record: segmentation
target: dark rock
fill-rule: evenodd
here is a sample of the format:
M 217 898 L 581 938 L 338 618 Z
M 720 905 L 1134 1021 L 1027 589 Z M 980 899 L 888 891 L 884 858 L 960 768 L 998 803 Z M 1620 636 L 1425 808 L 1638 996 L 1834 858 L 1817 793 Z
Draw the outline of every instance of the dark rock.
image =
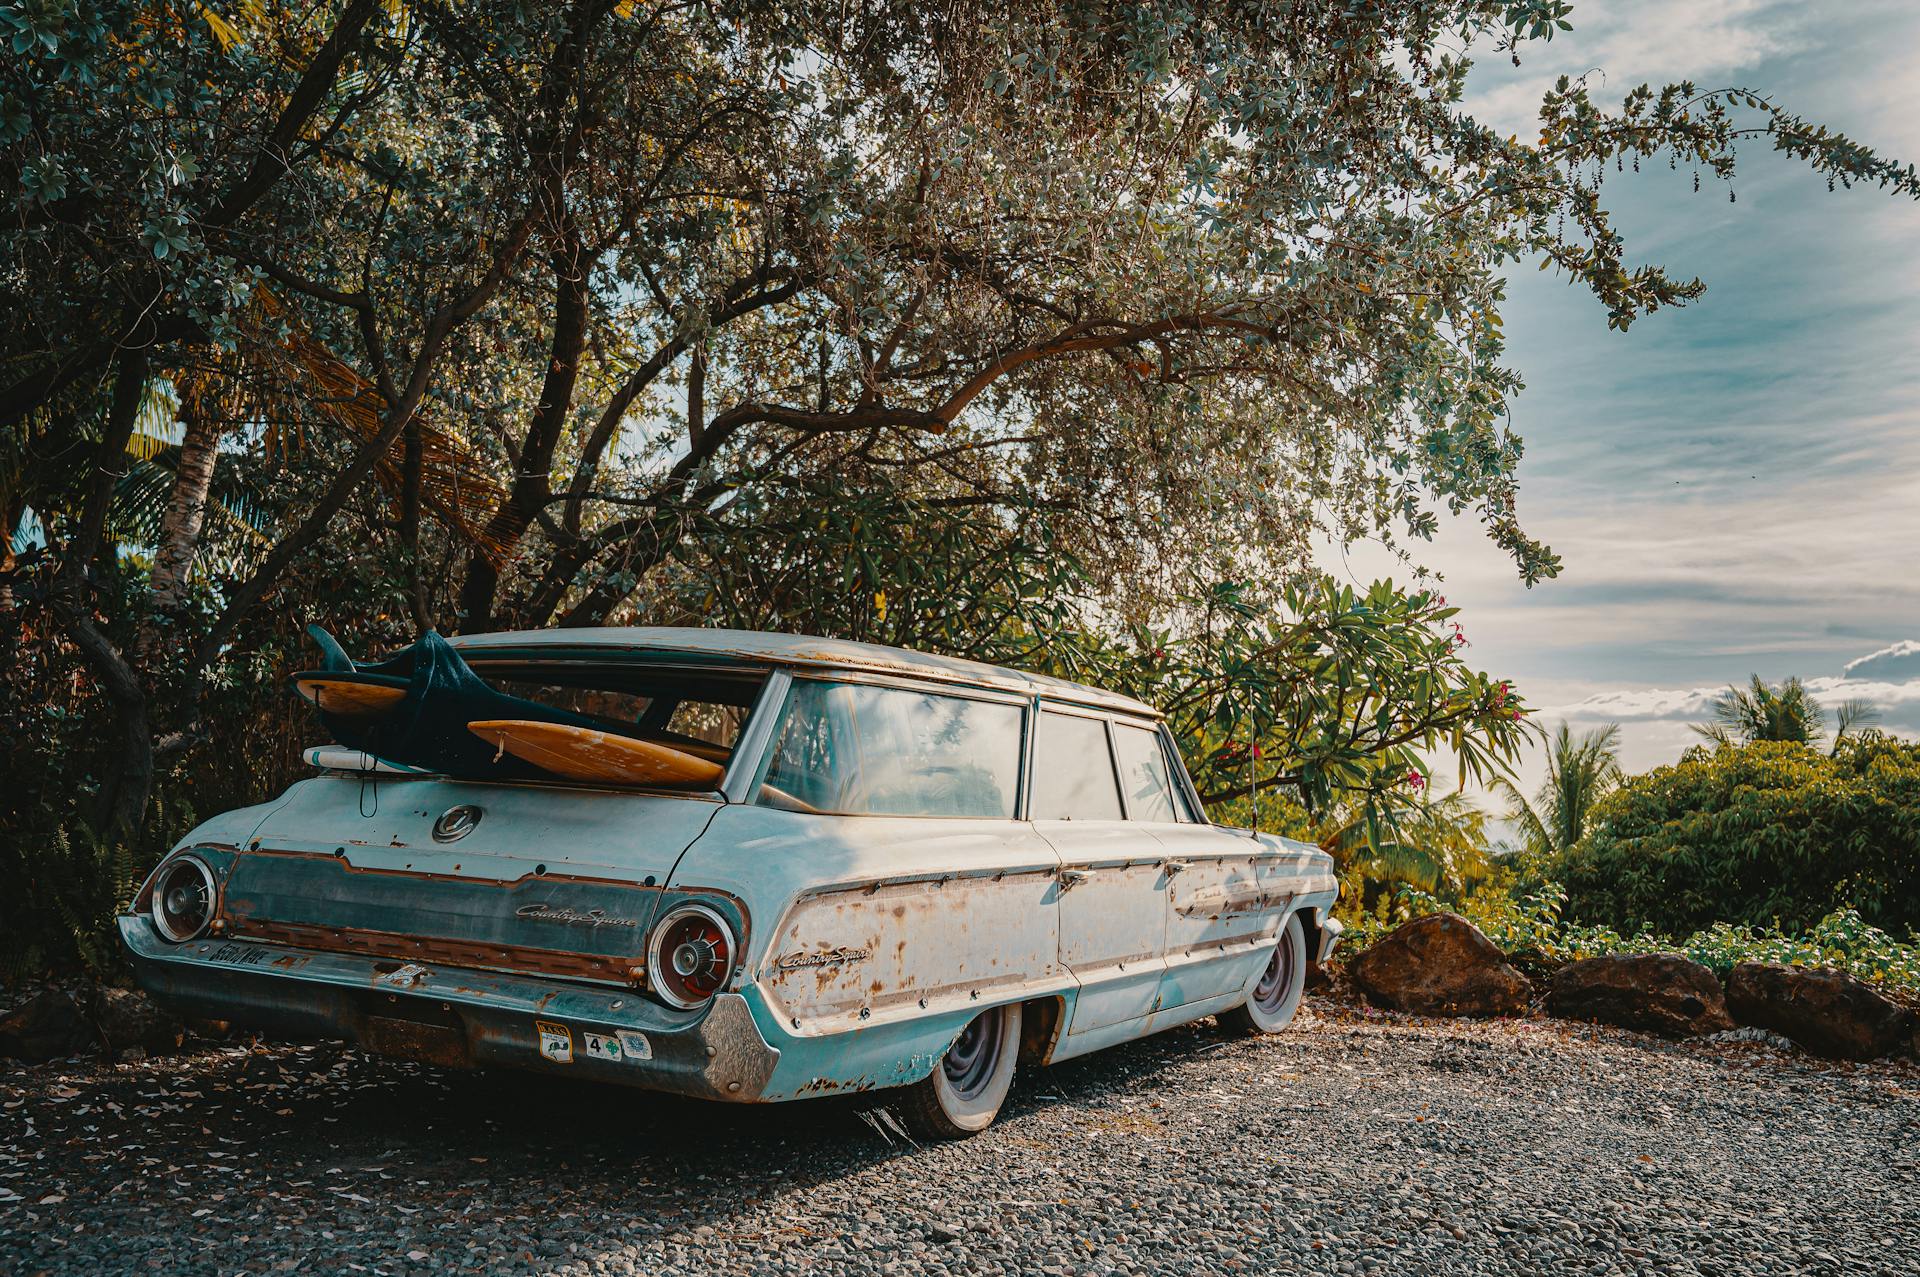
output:
M 82 1053 L 99 1046 L 98 1036 L 87 1020 L 80 1002 L 71 992 L 60 989 L 48 989 L 39 992 L 0 1021 L 0 1057 L 38 1063 Z
M 1681 1037 L 1725 1031 L 1734 1027 L 1718 977 L 1710 969 L 1676 954 L 1599 956 L 1572 963 L 1555 974 L 1547 997 L 1548 1010 L 1556 1016 Z
M 1337 972 L 1332 963 L 1324 964 L 1310 961 L 1307 965 L 1304 982 L 1304 989 L 1308 992 L 1325 992 L 1333 988 Z
M 1778 1032 L 1815 1054 L 1830 1058 L 1867 1060 L 1886 1055 L 1910 1040 L 1915 1028 L 1915 1014 L 1882 995 L 1872 985 L 1838 970 L 1802 968 L 1778 964 L 1747 962 L 1734 966 L 1726 985 L 1728 1007 L 1737 1022 Z
M 121 988 L 103 987 L 96 992 L 91 1009 L 91 1019 L 110 1054 L 137 1048 L 150 1055 L 172 1052 L 180 1047 L 185 1031 L 182 1022 L 139 993 Z
M 135 1049 L 150 1055 L 177 1050 L 184 1033 L 183 1024 L 138 992 L 103 986 L 91 989 L 50 989 L 42 991 L 0 1021 L 0 1056 L 36 1063 L 103 1050 L 110 1056 Z
M 1347 964 L 1356 986 L 1369 1001 L 1386 1008 L 1422 1014 L 1457 1016 L 1491 1016 L 1521 1014 L 1527 1008 L 1531 990 L 1526 978 L 1507 962 L 1498 948 L 1467 920 L 1449 912 L 1419 918 L 1395 930 Z

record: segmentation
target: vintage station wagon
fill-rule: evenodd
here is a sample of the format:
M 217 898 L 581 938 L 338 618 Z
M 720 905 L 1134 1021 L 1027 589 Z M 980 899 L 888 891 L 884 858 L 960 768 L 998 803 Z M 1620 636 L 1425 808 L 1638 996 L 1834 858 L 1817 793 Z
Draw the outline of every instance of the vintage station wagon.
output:
M 1048 1064 L 1213 1014 L 1250 1032 L 1279 1032 L 1294 1015 L 1309 961 L 1323 961 L 1338 937 L 1332 862 L 1314 846 L 1209 824 L 1168 731 L 1150 705 L 1093 688 L 965 661 L 843 641 L 736 631 L 638 628 L 432 636 L 379 664 L 356 663 L 320 631 L 326 666 L 294 676 L 338 743 L 307 751 L 316 772 L 271 802 L 221 815 L 194 830 L 156 869 L 118 923 L 142 986 L 182 1012 L 283 1033 L 346 1038 L 374 1051 L 453 1065 L 520 1065 L 722 1100 L 771 1101 L 898 1086 L 903 1114 L 925 1135 L 955 1137 L 985 1128 L 1002 1105 L 1018 1063 Z

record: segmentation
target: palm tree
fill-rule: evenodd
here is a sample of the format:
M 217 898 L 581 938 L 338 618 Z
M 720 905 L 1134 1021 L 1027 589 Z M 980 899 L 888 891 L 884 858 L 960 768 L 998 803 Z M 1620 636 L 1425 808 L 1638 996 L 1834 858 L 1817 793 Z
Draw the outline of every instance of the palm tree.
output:
M 1489 873 L 1487 815 L 1465 790 L 1426 798 L 1407 806 L 1375 812 L 1371 825 L 1364 805 L 1343 805 L 1317 827 L 1315 840 L 1335 857 L 1343 870 L 1359 870 L 1365 883 L 1362 896 L 1370 906 L 1378 891 L 1405 884 L 1423 891 L 1455 893 Z
M 1562 721 L 1548 747 L 1548 775 L 1531 802 L 1510 779 L 1496 778 L 1493 788 L 1508 798 L 1506 818 L 1517 826 L 1526 850 L 1544 855 L 1556 855 L 1567 851 L 1587 833 L 1597 801 L 1621 782 L 1623 774 L 1618 761 L 1620 730 L 1616 723 L 1575 736 L 1568 724 Z
M 1766 741 L 1812 744 L 1826 734 L 1824 711 L 1797 677 L 1789 677 L 1776 688 L 1764 682 L 1756 672 L 1745 690 L 1731 685 L 1709 704 L 1715 721 L 1693 727 L 1694 732 L 1722 747 Z M 1836 708 L 1835 747 L 1860 725 L 1878 719 L 1878 710 L 1870 703 L 1857 699 L 1844 702 Z

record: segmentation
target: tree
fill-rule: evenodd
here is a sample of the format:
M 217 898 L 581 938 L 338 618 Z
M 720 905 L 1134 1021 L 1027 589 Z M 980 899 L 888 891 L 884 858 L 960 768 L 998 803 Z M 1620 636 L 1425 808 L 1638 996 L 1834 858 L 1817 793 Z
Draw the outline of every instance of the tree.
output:
M 6 328 L 11 382 L 0 390 L 0 413 L 15 464 L 0 503 L 12 527 L 30 513 L 47 534 L 47 553 L 35 560 L 41 596 L 111 704 L 120 758 L 98 793 L 91 823 L 106 838 L 129 839 L 141 828 L 156 766 L 200 739 L 200 688 L 247 618 L 313 547 L 419 414 L 453 337 L 498 293 L 532 234 L 535 216 L 525 197 L 481 209 L 445 197 L 383 204 L 399 235 L 483 236 L 490 248 L 435 264 L 426 294 L 398 307 L 419 322 L 390 325 L 371 304 L 355 312 L 370 374 L 354 374 L 262 285 L 287 273 L 286 261 L 324 249 L 311 208 L 359 127 L 392 151 L 409 86 L 431 97 L 434 77 L 395 75 L 407 58 L 407 32 L 391 30 L 371 0 L 270 15 L 249 39 L 201 11 L 140 4 L 9 6 L 0 15 L 16 53 L 5 69 L 7 167 L 22 193 L 21 217 L 7 228 Z M 185 382 L 227 348 L 255 375 L 282 383 L 276 398 L 353 434 L 340 466 L 309 491 L 247 573 L 222 584 L 212 616 L 176 643 L 140 642 L 134 655 L 171 654 L 173 670 L 140 669 L 98 623 L 94 593 L 116 567 L 117 549 L 107 538 L 120 466 L 151 381 L 173 375 Z M 190 418 L 183 463 L 148 604 L 154 621 L 178 612 L 179 565 L 193 554 L 192 507 L 204 502 L 206 446 L 223 424 Z M 515 116 L 520 148 L 502 146 L 489 156 L 494 176 L 506 179 L 568 132 L 563 109 Z M 413 155 L 447 181 L 462 170 L 456 154 L 472 140 L 447 135 Z M 155 739 L 152 700 L 169 673 L 178 680 L 179 722 Z M 562 36 L 542 63 L 555 85 L 577 74 Z M 255 416 L 231 423 L 270 432 L 275 421 Z M 405 175 L 385 165 L 390 196 Z
M 1616 324 L 1700 296 L 1702 284 L 1630 262 L 1599 193 L 1606 167 L 1664 159 L 1731 181 L 1738 143 L 1759 138 L 1833 180 L 1920 196 L 1920 176 L 1745 89 L 1635 88 L 1612 110 L 1570 80 L 1546 95 L 1538 138 L 1505 137 L 1459 109 L 1471 47 L 1513 56 L 1564 29 L 1560 0 L 1460 0 L 1392 7 L 790 4 L 629 2 L 244 5 L 231 17 L 171 0 L 12 0 L 0 5 L 0 176 L 14 203 L 1 229 L 0 517 L 24 544 L 0 569 L 14 688 L 83 668 L 85 732 L 105 740 L 89 820 L 113 840 L 139 835 L 156 779 L 209 738 L 227 689 L 266 678 L 264 652 L 304 614 L 352 601 L 364 628 L 585 624 L 683 610 L 690 565 L 739 563 L 764 526 L 798 526 L 821 493 L 862 493 L 916 519 L 915 534 L 867 553 L 956 545 L 956 529 L 1009 530 L 1083 566 L 1070 588 L 1085 627 L 1205 634 L 1220 581 L 1278 618 L 1320 538 L 1418 543 L 1445 509 L 1475 512 L 1531 583 L 1559 566 L 1521 527 L 1501 318 L 1505 271 L 1535 259 L 1589 288 Z M 140 410 L 164 382 L 179 405 L 185 442 L 155 546 L 118 542 L 119 471 Z M 193 518 L 225 470 L 250 482 L 262 520 L 246 531 Z M 1028 596 L 990 593 L 976 631 L 956 607 L 926 631 L 972 645 Z M 1346 765 L 1334 737 L 1282 776 L 1313 792 Z M 1400 682 L 1425 723 L 1439 692 Z
M 1487 814 L 1468 792 L 1457 790 L 1441 796 L 1421 795 L 1398 814 L 1396 838 L 1369 842 L 1363 812 L 1346 807 L 1316 830 L 1320 845 L 1332 854 L 1345 882 L 1358 885 L 1358 909 L 1372 913 L 1381 895 L 1403 885 L 1422 891 L 1460 897 L 1470 885 L 1485 879 L 1493 867 L 1488 850 Z
M 1830 756 L 1795 742 L 1763 741 L 1689 750 L 1679 762 L 1630 779 L 1598 805 L 1591 834 L 1558 862 L 1555 873 L 1568 891 L 1568 919 L 1632 930 L 1645 926 L 1674 938 L 1723 921 L 1802 933 L 1837 908 L 1854 907 L 1873 924 L 1898 931 L 1920 928 L 1920 746 L 1872 735 L 1842 741 Z
M 1418 845 L 1412 826 L 1431 810 L 1435 753 L 1450 753 L 1460 786 L 1489 783 L 1509 772 L 1532 731 L 1523 702 L 1509 683 L 1468 665 L 1456 609 L 1433 590 L 1404 590 L 1385 579 L 1362 591 L 1319 575 L 1284 589 L 1278 605 L 1261 604 L 1259 592 L 1225 583 L 1187 605 L 1197 621 L 1178 630 L 1137 625 L 1126 644 L 1095 640 L 1046 646 L 1051 672 L 1129 691 L 1165 712 L 1204 802 L 1222 812 L 1251 811 L 1262 795 L 1284 795 L 1314 826 L 1354 829 L 1374 855 L 1394 855 L 1394 845 Z
M 1556 857 L 1564 854 L 1584 838 L 1592 825 L 1597 804 L 1624 780 L 1618 760 L 1620 729 L 1616 723 L 1575 736 L 1567 722 L 1560 723 L 1547 747 L 1547 775 L 1531 801 L 1507 776 L 1495 777 L 1491 786 L 1508 800 L 1506 818 L 1518 828 L 1525 850 L 1538 856 Z
M 1812 744 L 1825 735 L 1825 716 L 1822 707 L 1808 692 L 1798 677 L 1788 677 L 1777 688 L 1764 682 L 1756 672 L 1745 690 L 1731 685 L 1709 705 L 1715 721 L 1692 727 L 1697 734 L 1720 746 L 1767 741 Z M 1836 708 L 1835 748 L 1862 724 L 1878 719 L 1878 710 L 1868 702 L 1851 698 Z

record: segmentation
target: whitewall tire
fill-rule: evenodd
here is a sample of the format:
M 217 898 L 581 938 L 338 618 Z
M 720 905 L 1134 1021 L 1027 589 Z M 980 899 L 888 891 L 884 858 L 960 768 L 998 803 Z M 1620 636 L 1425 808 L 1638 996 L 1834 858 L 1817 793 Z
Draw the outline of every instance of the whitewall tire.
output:
M 1224 1026 L 1252 1034 L 1276 1034 L 1285 1030 L 1295 1017 L 1304 993 L 1307 962 L 1304 927 L 1298 912 L 1289 916 L 1282 928 L 1273 954 L 1250 989 L 1246 1003 L 1218 1017 Z
M 921 1137 L 939 1140 L 965 1138 L 985 1129 L 994 1120 L 1009 1093 L 1019 1053 L 1021 1033 L 1021 1006 L 1015 1004 L 984 1011 L 968 1024 L 927 1078 L 905 1089 L 902 1106 L 908 1125 Z

